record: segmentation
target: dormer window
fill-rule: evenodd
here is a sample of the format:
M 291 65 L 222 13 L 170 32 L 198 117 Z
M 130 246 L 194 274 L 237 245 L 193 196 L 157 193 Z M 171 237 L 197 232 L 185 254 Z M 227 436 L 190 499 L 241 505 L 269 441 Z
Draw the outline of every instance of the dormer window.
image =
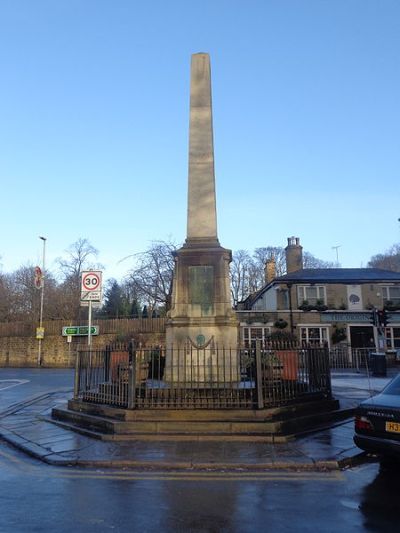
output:
M 324 286 L 309 285 L 307 286 L 297 286 L 298 306 L 300 306 L 307 302 L 307 304 L 312 306 L 321 305 L 325 305 L 326 301 L 326 292 Z

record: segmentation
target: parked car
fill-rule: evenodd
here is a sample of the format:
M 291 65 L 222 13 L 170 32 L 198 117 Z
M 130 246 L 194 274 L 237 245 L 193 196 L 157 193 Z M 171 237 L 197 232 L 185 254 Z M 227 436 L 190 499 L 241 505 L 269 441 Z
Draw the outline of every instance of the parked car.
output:
M 362 402 L 355 411 L 355 430 L 354 441 L 356 445 L 365 451 L 380 455 L 384 458 L 395 458 L 400 460 L 400 373 L 384 388 L 382 392 Z

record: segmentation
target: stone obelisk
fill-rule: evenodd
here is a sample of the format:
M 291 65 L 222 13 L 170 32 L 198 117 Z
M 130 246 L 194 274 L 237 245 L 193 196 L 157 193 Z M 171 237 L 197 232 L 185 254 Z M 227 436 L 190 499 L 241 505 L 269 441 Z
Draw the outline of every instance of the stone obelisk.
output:
M 190 106 L 189 147 L 188 207 L 187 220 L 187 243 L 200 244 L 204 243 L 208 246 L 212 244 L 218 244 L 215 185 L 213 136 L 210 61 L 208 54 L 196 54 L 192 56 L 191 71 Z
M 229 264 L 232 259 L 231 251 L 220 246 L 217 234 L 217 226 L 212 116 L 210 62 L 208 54 L 200 53 L 192 55 L 191 72 L 189 153 L 188 201 L 187 218 L 187 236 L 184 246 L 176 252 L 172 300 L 166 332 L 167 356 L 172 357 L 173 349 L 184 347 L 188 351 L 207 349 L 209 354 L 215 354 L 223 349 L 236 349 L 238 332 L 236 316 L 232 309 L 230 293 Z M 196 374 L 199 381 L 210 379 L 204 373 L 204 363 Z M 226 365 L 219 354 L 217 365 Z M 230 355 L 230 365 L 234 361 Z M 195 375 L 190 368 L 191 376 Z

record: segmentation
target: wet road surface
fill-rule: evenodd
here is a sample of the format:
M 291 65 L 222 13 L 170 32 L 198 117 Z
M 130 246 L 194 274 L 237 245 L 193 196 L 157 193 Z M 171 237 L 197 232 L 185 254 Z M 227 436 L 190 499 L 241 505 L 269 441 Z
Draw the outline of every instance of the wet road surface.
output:
M 50 466 L 30 458 L 0 441 L 0 533 L 46 532 L 69 533 L 114 531 L 119 532 L 253 532 L 257 531 L 290 532 L 394 532 L 398 532 L 398 482 L 400 470 L 394 467 L 383 469 L 376 463 L 369 463 L 345 471 L 321 472 L 272 471 L 258 472 L 214 472 L 135 471 L 124 469 L 97 470 Z M 72 371 L 34 370 L 23 373 L 0 369 L 0 411 L 26 397 L 41 394 L 58 387 L 72 386 Z
M 55 390 L 62 389 L 62 390 L 73 389 L 74 377 L 74 373 L 73 369 L 41 369 L 43 368 L 23 369 L 0 368 L 0 414 L 11 405 L 38 395 Z
M 6 445 L 0 445 L 0 532 L 99 532 L 108 531 L 223 532 L 285 531 L 322 532 L 398 531 L 398 472 L 381 470 L 377 464 L 368 464 L 343 472 L 312 473 L 292 472 L 231 473 L 227 472 L 137 472 L 126 470 L 94 470 L 47 466 L 11 449 Z

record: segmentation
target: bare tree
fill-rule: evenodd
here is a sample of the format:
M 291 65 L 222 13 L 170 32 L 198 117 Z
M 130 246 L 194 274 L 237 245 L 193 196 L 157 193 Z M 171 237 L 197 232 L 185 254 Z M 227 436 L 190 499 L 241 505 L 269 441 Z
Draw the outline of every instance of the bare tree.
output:
M 25 265 L 9 275 L 9 281 L 8 285 L 10 292 L 10 299 L 11 307 L 9 310 L 9 316 L 17 320 L 25 318 L 32 320 L 36 319 L 39 315 L 40 296 L 38 291 L 34 285 L 34 269 L 33 265 Z
M 170 241 L 153 241 L 145 252 L 131 256 L 135 259 L 135 264 L 125 280 L 117 287 L 123 306 L 123 314 L 129 316 L 137 316 L 139 308 L 146 306 L 151 314 L 168 310 L 171 304 L 174 255 L 178 246 Z M 44 318 L 79 319 L 80 315 L 85 316 L 86 311 L 80 307 L 79 295 L 80 291 L 80 275 L 83 270 L 103 267 L 96 261 L 98 252 L 87 239 L 80 238 L 68 248 L 64 257 L 58 258 L 59 276 L 57 281 L 49 270 L 45 272 L 45 287 Z M 266 261 L 274 257 L 276 264 L 276 277 L 285 274 L 285 250 L 280 247 L 267 246 L 255 249 L 252 255 L 247 250 L 239 250 L 233 254 L 231 269 L 231 292 L 234 305 L 243 300 L 264 286 L 264 269 Z M 5 274 L 0 272 L 0 321 L 19 320 L 37 320 L 39 315 L 40 301 L 40 292 L 34 287 L 34 268 L 30 264 L 21 267 L 14 272 Z M 388 252 L 371 258 L 369 266 L 378 266 L 399 271 L 400 246 L 395 244 Z M 303 255 L 305 268 L 330 268 L 334 263 L 322 261 L 305 251 Z M 120 310 L 116 314 L 121 315 Z
M 337 267 L 337 263 L 328 261 L 326 261 L 319 259 L 314 256 L 309 252 L 304 252 L 303 255 L 303 268 L 312 269 L 320 269 L 333 268 Z
M 56 259 L 62 279 L 59 289 L 60 305 L 60 311 L 64 318 L 74 318 L 79 316 L 81 311 L 80 306 L 80 279 L 82 271 L 94 269 L 102 269 L 104 266 L 97 262 L 98 250 L 85 238 L 80 238 L 68 247 L 65 257 L 61 257 Z
M 232 260 L 230 267 L 231 294 L 232 296 L 233 305 L 236 306 L 238 302 L 244 300 L 253 290 L 252 281 L 254 278 L 254 264 L 252 258 L 246 250 L 239 250 L 233 253 Z
M 0 321 L 4 322 L 10 320 L 10 313 L 12 309 L 12 303 L 10 285 L 10 276 L 6 274 L 0 273 Z
M 286 258 L 285 249 L 282 247 L 267 246 L 267 247 L 256 248 L 253 255 L 257 266 L 259 279 L 262 285 L 264 282 L 264 268 L 267 260 L 275 259 L 275 268 L 277 277 L 284 275 L 286 272 Z
M 240 250 L 233 253 L 233 259 L 231 265 L 231 291 L 234 307 L 238 302 L 242 301 L 250 295 L 261 289 L 265 283 L 265 265 L 267 260 L 274 259 L 276 266 L 276 276 L 282 276 L 285 272 L 285 252 L 283 248 L 279 247 L 268 246 L 255 249 L 252 256 L 245 250 Z
M 19 268 L 15 271 L 4 276 L 0 285 L 0 289 L 2 293 L 2 315 L 5 320 L 24 320 L 33 321 L 37 319 L 39 315 L 40 297 L 40 293 L 36 288 L 34 284 L 34 268 L 30 263 Z
M 0 274 L 0 321 L 10 321 L 10 320 L 35 322 L 39 320 L 40 302 L 40 290 L 37 289 L 34 283 L 34 267 L 30 264 L 22 266 L 12 273 Z M 44 318 L 58 318 L 62 316 L 60 313 L 60 302 L 57 283 L 51 272 L 46 270 L 45 275 L 46 289 L 44 293 Z
M 80 238 L 66 249 L 66 257 L 62 257 L 55 259 L 64 280 L 69 279 L 75 279 L 79 280 L 82 271 L 96 268 L 101 269 L 102 265 L 93 261 L 97 258 L 99 251 L 85 238 Z
M 373 268 L 379 268 L 393 271 L 400 272 L 400 244 L 395 244 L 384 253 L 375 255 L 369 261 L 367 266 Z
M 240 250 L 233 254 L 233 260 L 231 264 L 231 291 L 234 305 L 241 301 L 262 288 L 265 284 L 265 265 L 268 260 L 275 259 L 275 276 L 279 277 L 286 274 L 286 253 L 284 247 L 278 247 L 268 246 L 255 249 L 252 256 L 245 250 Z M 315 257 L 310 252 L 303 252 L 303 264 L 304 268 L 331 268 L 335 266 L 335 263 L 321 260 Z
M 159 308 L 163 308 L 167 311 L 171 307 L 172 283 L 174 267 L 174 253 L 177 249 L 177 245 L 169 241 L 153 241 L 148 250 L 140 254 L 135 254 L 136 266 L 129 273 L 125 282 L 137 300 L 148 306 L 152 310 Z

